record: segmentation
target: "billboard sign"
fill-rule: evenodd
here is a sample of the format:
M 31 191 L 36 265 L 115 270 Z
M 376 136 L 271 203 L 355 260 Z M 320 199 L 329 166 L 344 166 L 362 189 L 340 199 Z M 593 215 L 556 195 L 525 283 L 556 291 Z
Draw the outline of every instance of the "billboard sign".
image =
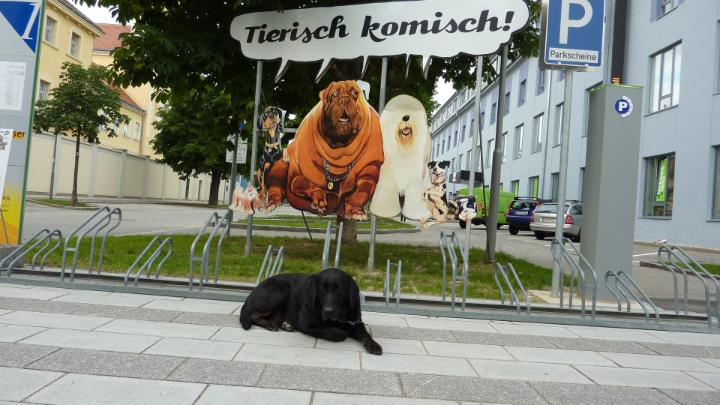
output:
M 603 60 L 605 17 L 605 0 L 546 0 L 546 17 L 544 27 L 544 61 L 546 65 L 582 67 L 601 67 Z

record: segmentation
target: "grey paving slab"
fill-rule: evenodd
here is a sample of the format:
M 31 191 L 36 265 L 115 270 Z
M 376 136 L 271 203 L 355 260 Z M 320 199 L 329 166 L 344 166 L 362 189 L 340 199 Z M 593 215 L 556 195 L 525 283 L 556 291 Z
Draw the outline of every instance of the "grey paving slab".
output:
M 530 382 L 531 386 L 550 403 L 556 405 L 615 405 L 622 404 L 645 405 L 675 405 L 674 401 L 656 389 L 648 388 L 623 387 L 576 384 L 541 382 Z
M 10 312 L 13 310 L 4 309 L 0 309 L 0 315 L 2 315 Z
M 599 354 L 591 351 L 584 351 L 540 348 L 518 347 L 506 347 L 505 349 L 516 359 L 520 361 L 548 363 L 568 364 L 598 365 L 603 366 L 616 366 L 613 362 Z
M 27 366 L 33 369 L 83 374 L 128 377 L 151 379 L 163 379 L 171 373 L 183 360 L 182 358 L 144 355 L 76 349 L 62 349 Z
M 187 298 L 180 301 L 173 300 L 157 299 L 143 306 L 149 308 L 188 312 L 212 313 L 225 314 L 231 314 L 243 304 L 240 302 L 206 300 Z
M 159 337 L 105 332 L 87 331 L 80 331 L 57 329 L 50 329 L 21 341 L 22 343 L 39 345 L 56 346 L 67 348 L 73 348 L 139 353 L 145 350 L 160 339 Z
M 492 333 L 481 333 L 457 331 L 453 331 L 452 333 L 460 343 L 469 343 L 504 346 L 519 346 L 534 347 L 555 348 L 556 346 L 551 343 L 549 338 L 538 336 L 517 335 Z M 552 338 L 553 340 L 560 338 Z
M 456 338 L 450 331 L 438 329 L 410 328 L 404 327 L 377 325 L 370 325 L 370 333 L 375 337 L 398 339 L 421 340 L 452 342 L 457 342 Z
M 701 360 L 718 368 L 719 369 L 715 371 L 717 372 L 720 372 L 720 359 L 708 358 L 703 358 Z
M 396 339 L 376 338 L 375 340 L 383 347 L 383 353 L 407 354 L 424 355 L 428 354 L 420 341 L 403 339 Z M 341 342 L 334 342 L 321 339 L 317 339 L 315 347 L 318 348 L 334 350 L 347 350 L 360 352 L 364 352 L 365 349 L 360 342 L 354 339 L 348 338 Z
M 631 368 L 645 368 L 659 370 L 678 370 L 689 371 L 712 372 L 720 373 L 720 369 L 708 363 L 696 358 L 688 357 L 669 356 L 657 355 L 647 355 L 620 353 L 601 353 L 606 357 L 621 366 Z
M 415 374 L 400 374 L 400 378 L 406 397 L 482 402 L 512 404 L 543 404 L 547 403 L 527 383 L 520 381 L 507 381 L 465 377 L 457 377 Z
M 392 354 L 384 354 L 381 356 L 372 355 L 367 353 L 361 353 L 362 369 L 368 370 L 414 373 L 419 373 L 443 375 L 458 376 L 476 376 L 474 370 L 468 363 L 466 359 L 447 357 Z
M 0 308 L 14 310 L 21 310 L 39 312 L 64 313 L 69 314 L 77 311 L 89 305 L 87 304 L 74 303 L 21 298 L 16 298 L 0 297 Z
M 254 344 L 250 343 L 244 345 L 240 350 L 234 360 L 242 361 L 294 365 L 303 365 L 317 367 L 343 368 L 352 369 L 359 369 L 360 365 L 358 352 L 344 351 L 337 351 L 299 347 L 277 346 Z
M 493 327 L 489 321 L 477 320 L 463 320 L 446 318 L 428 317 L 411 317 L 406 319 L 410 327 L 424 329 L 456 330 L 463 331 L 493 333 L 497 333 L 497 330 Z
M 8 368 L 0 367 L 0 400 L 15 401 L 20 401 L 32 394 L 46 385 L 61 377 L 62 373 L 20 369 L 18 368 Z
M 702 333 L 678 332 L 654 331 L 649 331 L 648 333 L 666 343 L 682 344 L 687 345 L 718 346 L 720 346 L 720 334 Z
M 47 329 L 45 328 L 29 326 L 7 325 L 0 324 L 0 342 L 15 342 L 21 340 L 38 333 Z
M 252 386 L 256 385 L 266 365 L 261 363 L 255 363 L 232 361 L 221 361 L 198 359 L 187 359 L 166 379 L 176 381 L 229 385 Z
M 634 387 L 663 388 L 690 390 L 713 390 L 713 388 L 688 375 L 678 371 L 671 371 L 609 367 L 587 366 L 575 366 L 579 371 L 599 385 L 609 385 Z
M 27 401 L 59 405 L 73 405 L 77 404 L 92 405 L 121 405 L 132 404 L 155 405 L 191 405 L 199 396 L 205 388 L 204 384 L 183 383 L 166 381 L 145 380 L 117 377 L 97 376 L 77 374 L 68 374 L 30 397 Z
M 567 329 L 581 338 L 596 339 L 634 342 L 652 342 L 661 343 L 666 342 L 657 337 L 652 335 L 649 331 L 629 329 L 580 326 L 568 326 Z
M 257 384 L 260 387 L 277 388 L 299 390 L 359 394 L 398 396 L 402 395 L 397 375 L 392 373 L 363 370 L 333 369 L 314 367 L 268 365 Z
M 218 331 L 219 327 L 196 325 L 181 324 L 177 323 L 118 319 L 108 323 L 97 329 L 99 331 L 149 335 L 167 337 L 193 338 L 196 339 L 208 339 Z
M 314 347 L 316 342 L 315 338 L 299 332 L 290 332 L 280 331 L 272 332 L 255 326 L 248 330 L 245 330 L 239 327 L 222 327 L 212 338 L 212 340 L 246 343 L 255 343 L 284 346 L 305 347 Z
M 542 324 L 518 323 L 519 324 L 498 322 L 493 324 L 493 327 L 503 334 L 523 335 L 534 336 L 557 337 L 565 337 L 572 338 L 577 336 L 569 331 L 565 327 Z
M 196 403 L 196 405 L 236 405 L 239 403 L 265 405 L 285 404 L 290 405 L 309 405 L 312 396 L 311 392 L 296 391 L 248 387 L 226 386 L 209 386 Z
M 232 360 L 242 346 L 240 343 L 177 338 L 163 338 L 145 351 L 146 354 L 151 354 L 173 356 L 211 359 L 218 360 Z
M 172 319 L 172 322 L 201 325 L 205 325 L 229 327 L 239 327 L 239 316 L 235 315 L 206 313 L 186 312 Z
M 51 313 L 46 313 L 23 311 L 19 310 L 0 316 L 0 323 L 53 328 L 59 328 L 79 330 L 91 330 L 96 328 L 113 320 L 112 319 L 99 317 L 85 316 Z
M 718 402 L 718 393 L 713 391 L 691 391 L 683 390 L 663 389 L 662 392 L 679 403 L 685 405 L 716 405 Z
M 0 296 L 10 298 L 24 298 L 42 300 L 48 300 L 68 294 L 71 290 L 59 290 L 37 289 L 33 288 L 29 289 L 22 289 L 3 286 L 0 286 Z
M 693 372 L 687 372 L 687 374 L 695 378 L 712 387 L 717 390 L 720 390 L 720 373 L 715 373 Z
M 42 346 L 17 344 L 15 343 L 0 343 L 0 366 L 9 367 L 22 367 L 44 357 L 53 352 L 58 350 L 58 347 Z
M 327 393 L 316 393 L 313 399 L 312 405 L 358 405 L 362 404 L 385 405 L 457 405 L 457 402 L 452 401 L 408 398 L 403 398 L 383 396 L 354 395 Z
M 582 384 L 591 384 L 593 383 L 571 366 L 562 364 L 538 363 L 514 361 L 484 360 L 479 359 L 472 359 L 470 362 L 477 373 L 481 378 L 512 380 L 538 381 L 553 382 L 564 382 Z
M 139 307 L 153 300 L 153 299 L 143 295 L 125 294 L 108 294 L 104 295 L 83 291 L 74 291 L 56 298 L 52 301 L 71 302 L 102 305 L 106 305 L 130 307 Z
M 502 346 L 464 343 L 455 343 L 443 342 L 425 341 L 424 345 L 430 355 L 437 356 L 468 358 L 477 358 L 503 360 L 512 360 L 514 359 Z
M 648 348 L 659 354 L 666 355 L 677 356 L 694 357 L 713 358 L 720 359 L 720 348 L 713 346 L 686 345 L 666 343 L 642 343 L 641 345 Z
M 128 319 L 154 321 L 170 321 L 180 316 L 183 312 L 175 311 L 170 311 L 142 308 L 134 308 L 117 306 L 99 305 L 88 305 L 72 313 L 75 315 L 85 315 L 106 317 L 118 319 Z
M 557 348 L 571 350 L 582 350 L 600 352 L 632 353 L 641 354 L 655 354 L 655 352 L 647 348 L 644 342 L 642 345 L 634 342 L 593 339 L 581 339 L 561 338 L 559 337 L 548 340 Z
M 401 314 L 389 314 L 365 311 L 362 311 L 362 318 L 363 322 L 369 325 L 388 326 L 392 326 L 407 327 L 408 325 L 407 321 L 405 316 Z

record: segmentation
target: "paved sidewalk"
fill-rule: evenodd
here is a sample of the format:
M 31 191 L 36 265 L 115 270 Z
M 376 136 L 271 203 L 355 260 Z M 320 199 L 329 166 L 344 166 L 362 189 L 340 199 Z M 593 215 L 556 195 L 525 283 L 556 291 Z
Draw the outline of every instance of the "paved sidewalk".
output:
M 364 312 L 364 319 L 386 352 L 381 356 L 368 355 L 355 340 L 338 343 L 318 340 L 299 333 L 269 332 L 255 327 L 248 332 L 239 328 L 237 316 L 241 303 L 0 284 L 0 376 L 0 403 L 85 404 L 422 404 L 502 403 L 507 404 L 717 404 L 720 387 L 720 335 L 680 333 L 420 317 Z

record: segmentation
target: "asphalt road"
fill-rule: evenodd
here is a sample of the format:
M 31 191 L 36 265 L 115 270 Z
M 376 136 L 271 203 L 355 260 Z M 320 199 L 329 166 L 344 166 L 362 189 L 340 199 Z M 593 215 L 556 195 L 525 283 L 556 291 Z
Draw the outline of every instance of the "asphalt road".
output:
M 141 234 L 191 234 L 197 232 L 214 210 L 222 213 L 221 209 L 202 208 L 198 206 L 157 204 L 113 204 L 112 207 L 120 207 L 123 214 L 123 222 L 113 234 L 118 235 Z M 634 255 L 632 267 L 633 275 L 645 292 L 663 307 L 669 308 L 673 301 L 673 282 L 671 274 L 663 270 L 642 267 L 638 266 L 640 260 L 655 260 L 657 248 L 637 243 L 634 247 Z M 65 236 L 91 215 L 93 211 L 79 211 L 49 207 L 28 202 L 26 213 L 24 238 L 28 238 L 43 228 L 60 229 Z M 497 232 L 497 250 L 546 267 L 552 267 L 552 259 L 550 251 L 550 239 L 536 240 L 531 232 L 521 232 L 513 237 L 505 227 Z M 412 244 L 434 248 L 438 248 L 440 232 L 457 232 L 462 241 L 465 237 L 465 233 L 456 222 L 432 226 L 428 229 L 415 233 L 377 235 L 377 241 L 387 243 Z M 689 285 L 690 304 L 693 309 L 704 309 L 704 288 L 698 280 L 691 279 Z M 483 225 L 471 229 L 471 246 L 484 249 L 486 245 L 486 231 Z M 692 255 L 702 261 L 720 263 L 720 253 L 693 251 Z M 255 230 L 255 235 L 305 237 L 306 233 Z M 282 207 L 274 212 L 280 214 L 290 214 L 298 212 L 289 207 Z M 359 235 L 359 240 L 369 240 L 369 235 Z

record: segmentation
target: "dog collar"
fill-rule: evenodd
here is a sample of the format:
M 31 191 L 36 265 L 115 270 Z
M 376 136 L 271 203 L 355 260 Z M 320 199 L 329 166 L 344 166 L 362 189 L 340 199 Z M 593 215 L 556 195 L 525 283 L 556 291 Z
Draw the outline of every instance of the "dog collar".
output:
M 364 325 L 364 323 L 360 320 L 355 321 L 351 321 L 341 320 L 342 321 L 337 321 L 335 322 L 346 324 L 353 326 Z
M 321 158 L 323 165 L 324 177 L 328 182 L 327 186 L 328 190 L 333 190 L 335 183 L 341 182 L 347 178 L 355 164 L 355 161 L 353 161 L 348 165 L 345 173 L 337 177 L 334 177 L 330 175 L 328 162 L 323 158 Z

